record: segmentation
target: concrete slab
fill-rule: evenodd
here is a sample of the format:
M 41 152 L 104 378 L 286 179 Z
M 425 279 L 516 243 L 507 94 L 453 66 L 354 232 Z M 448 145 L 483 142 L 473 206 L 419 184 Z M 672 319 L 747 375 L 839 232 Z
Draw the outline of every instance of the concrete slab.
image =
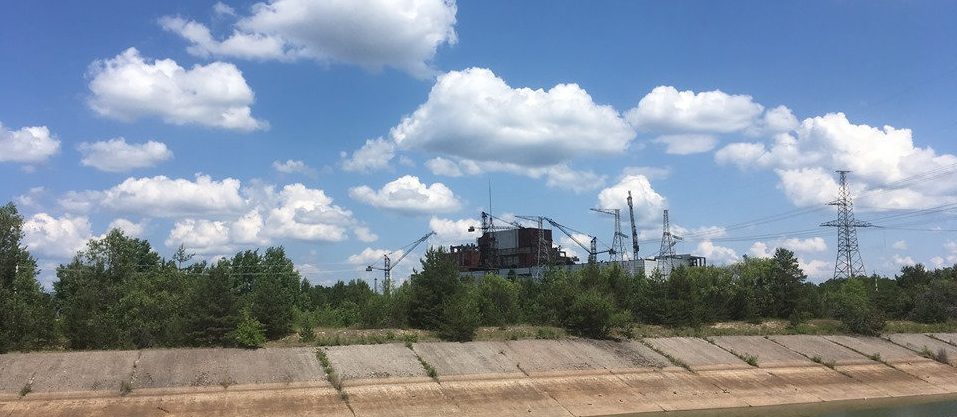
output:
M 435 368 L 440 379 L 444 381 L 451 378 L 467 376 L 478 377 L 494 377 L 524 376 L 514 360 L 507 354 L 508 346 L 503 342 L 480 342 L 454 343 L 436 342 L 434 343 L 417 343 L 413 345 L 415 352 L 427 362 Z
M 310 416 L 315 415 L 341 417 L 354 416 L 333 388 L 313 388 L 306 389 L 261 390 L 257 391 L 226 391 L 140 395 L 135 392 L 124 397 L 77 398 L 33 400 L 26 399 L 9 403 L 9 416 L 73 417 L 78 416 L 101 417 L 177 416 L 190 417 L 223 417 L 232 416 L 247 417 Z
M 805 367 L 779 367 L 767 370 L 772 374 L 782 379 L 788 384 L 797 388 L 802 391 L 816 396 L 824 401 L 835 401 L 884 397 L 885 392 L 863 383 L 839 372 L 823 366 L 818 365 Z
M 129 381 L 134 371 L 134 364 L 141 353 L 137 351 L 88 351 L 84 352 L 68 352 L 42 353 L 38 354 L 43 358 L 37 368 L 33 380 L 32 393 L 68 392 L 82 392 L 86 391 L 119 393 L 122 381 Z
M 680 361 L 695 371 L 725 369 L 742 369 L 751 368 L 748 364 L 724 349 L 714 345 L 703 339 L 686 337 L 673 337 L 671 338 L 654 338 L 644 339 L 644 341 L 662 353 Z
M 957 347 L 948 343 L 930 337 L 923 334 L 904 334 L 891 334 L 884 336 L 891 341 L 899 345 L 903 346 L 916 352 L 922 352 L 925 348 L 935 354 L 942 350 L 947 354 L 949 364 L 953 366 L 957 366 Z
M 382 383 L 374 383 L 350 385 L 343 387 L 348 396 L 349 404 L 356 416 L 436 416 L 459 415 L 464 412 L 452 399 L 444 393 L 441 386 L 435 382 L 416 382 L 386 383 L 383 379 Z M 369 378 L 363 381 L 372 382 Z M 348 346 L 352 348 L 358 346 Z
M 251 350 L 241 349 L 230 349 L 226 350 L 227 362 L 227 373 L 229 381 L 235 385 L 245 385 L 249 384 L 262 385 L 316 385 L 331 386 L 326 379 L 325 374 L 317 358 L 315 348 L 268 348 Z
M 533 384 L 540 390 L 545 392 L 572 414 L 577 416 L 588 415 L 606 415 L 656 411 L 664 411 L 661 407 L 650 401 L 636 389 L 630 386 L 617 376 L 604 374 L 595 374 L 591 375 L 579 375 L 567 377 L 540 377 L 532 379 Z
M 892 366 L 908 374 L 916 377 L 948 392 L 957 392 L 957 368 L 934 361 L 927 360 L 922 362 L 914 362 L 910 363 L 902 362 L 894 363 Z
M 881 364 L 855 364 L 836 366 L 836 370 L 878 389 L 885 392 L 886 396 L 895 397 L 938 394 L 945 393 L 946 391 L 921 379 L 894 368 Z
M 806 357 L 762 336 L 723 336 L 711 338 L 715 344 L 729 351 L 742 355 L 750 355 L 757 358 L 757 366 L 761 368 L 789 367 L 800 366 L 813 366 L 814 362 Z
M 811 393 L 803 391 L 765 370 L 754 368 L 746 369 L 716 370 L 697 372 L 700 377 L 738 398 L 744 401 L 751 406 L 758 406 L 817 402 L 822 401 L 819 397 Z
M 44 359 L 43 354 L 29 353 L 10 353 L 0 355 L 0 395 L 17 397 L 24 386 L 29 383 Z
M 608 351 L 599 348 L 593 344 L 579 340 L 521 340 L 505 342 L 509 349 L 506 353 L 524 372 L 531 376 L 591 372 L 610 372 L 610 370 L 631 368 L 635 365 L 626 358 L 620 357 Z
M 536 387 L 530 378 L 508 378 L 506 379 L 459 379 L 441 382 L 443 392 L 461 409 L 464 415 L 480 417 L 496 417 L 506 415 L 551 416 L 571 415 L 568 411 L 554 399 Z
M 413 352 L 402 344 L 382 344 L 378 345 L 361 345 L 326 347 L 322 348 L 325 352 L 333 368 L 344 383 L 353 380 L 381 379 L 392 378 L 428 378 L 425 370 Z
M 957 333 L 934 333 L 930 334 L 935 338 L 946 342 L 953 345 L 957 346 Z
M 928 359 L 924 358 L 912 351 L 883 339 L 875 337 L 868 337 L 837 335 L 831 336 L 823 336 L 828 340 L 856 351 L 864 355 L 871 356 L 878 355 L 880 361 L 892 364 L 900 362 L 919 362 L 928 361 Z
M 589 342 L 600 348 L 610 352 L 617 356 L 624 358 L 633 365 L 636 369 L 643 370 L 647 368 L 654 368 L 658 369 L 673 366 L 668 359 L 639 341 L 631 340 L 620 342 L 609 341 L 589 340 Z
M 221 387 L 228 382 L 227 375 L 227 354 L 225 349 L 216 348 L 212 349 L 170 349 L 142 350 L 133 375 L 133 389 L 156 389 L 186 387 Z
M 739 398 L 692 373 L 686 370 L 670 368 L 652 372 L 630 373 L 616 375 L 630 387 L 641 393 L 647 401 L 655 404 L 667 411 L 703 409 L 714 408 L 748 407 L 747 402 Z
M 809 358 L 818 358 L 825 363 L 831 363 L 837 365 L 866 364 L 873 364 L 875 362 L 860 354 L 830 341 L 820 336 L 802 335 L 787 335 L 783 336 L 769 336 L 772 340 L 784 346 Z

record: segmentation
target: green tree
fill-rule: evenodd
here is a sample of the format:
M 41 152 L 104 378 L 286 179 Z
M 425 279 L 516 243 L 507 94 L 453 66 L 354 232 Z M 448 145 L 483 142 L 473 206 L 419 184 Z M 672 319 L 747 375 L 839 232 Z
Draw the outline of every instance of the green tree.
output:
M 770 272 L 770 278 L 766 285 L 770 300 L 766 315 L 781 318 L 789 318 L 797 313 L 797 308 L 801 304 L 802 286 L 806 278 L 798 263 L 797 259 L 792 251 L 782 248 L 777 248 L 772 259 L 773 263 Z
M 243 310 L 242 317 L 233 333 L 237 345 L 247 348 L 258 348 L 263 346 L 266 342 L 265 329 L 262 323 L 255 319 L 248 310 Z
M 24 235 L 22 229 L 23 220 L 13 203 L 0 207 L 0 353 L 10 350 L 28 351 L 50 346 L 55 342 L 54 313 L 51 298 L 42 288 L 37 279 L 38 272 L 35 259 L 21 244 Z
M 479 281 L 477 291 L 478 306 L 483 325 L 492 326 L 501 326 L 518 322 L 520 310 L 519 305 L 519 286 L 515 283 L 495 274 L 487 274 Z
M 438 333 L 441 338 L 445 340 L 463 342 L 472 340 L 476 330 L 480 324 L 480 310 L 474 292 L 471 288 L 463 287 L 455 294 L 445 300 L 442 306 L 442 315 L 440 323 L 438 326 Z
M 442 323 L 446 302 L 462 290 L 463 284 L 459 277 L 458 268 L 448 255 L 443 248 L 430 248 L 421 262 L 422 271 L 414 274 L 410 277 L 409 324 L 414 327 L 426 329 L 438 329 Z
M 233 331 L 237 328 L 240 317 L 240 304 L 229 271 L 229 261 L 223 260 L 216 265 L 209 268 L 207 273 L 198 274 L 194 276 L 195 286 L 190 295 L 186 309 L 185 338 L 185 344 L 199 346 L 232 346 L 235 342 Z
M 263 324 L 268 338 L 277 338 L 285 336 L 293 330 L 294 320 L 294 310 L 300 286 L 300 277 L 291 260 L 287 258 L 282 247 L 272 247 L 267 249 L 261 260 L 261 274 L 256 276 L 252 298 L 251 311 L 254 317 Z
M 615 308 L 610 295 L 604 294 L 595 289 L 590 289 L 578 294 L 570 306 L 565 321 L 565 327 L 571 332 L 585 337 L 598 338 L 604 338 L 608 336 L 614 324 Z
M 871 305 L 867 290 L 867 285 L 863 279 L 855 278 L 843 281 L 839 291 L 831 300 L 835 318 L 841 320 L 843 328 L 848 331 L 864 335 L 875 336 L 879 335 L 885 326 L 883 313 Z

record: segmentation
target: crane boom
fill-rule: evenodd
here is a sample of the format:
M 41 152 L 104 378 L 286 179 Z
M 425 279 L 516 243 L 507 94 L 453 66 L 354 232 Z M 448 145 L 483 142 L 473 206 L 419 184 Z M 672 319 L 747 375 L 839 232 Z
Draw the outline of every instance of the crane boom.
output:
M 597 238 L 580 232 L 562 225 L 547 217 L 543 217 L 543 219 L 553 226 L 557 228 L 567 236 L 574 242 L 584 249 L 588 254 L 588 263 L 595 263 L 597 260 L 597 255 L 600 253 L 615 253 L 614 249 L 611 249 L 603 251 L 597 251 Z M 591 238 L 588 246 L 573 235 L 577 233 L 585 235 Z
M 381 270 L 384 272 L 383 290 L 383 295 L 388 295 L 391 291 L 391 270 L 419 245 L 437 232 L 431 231 L 430 232 L 401 249 L 403 253 L 396 261 L 392 262 L 388 254 L 383 255 L 384 261 L 384 267 L 376 267 L 371 265 L 367 266 L 366 271 Z
M 634 260 L 638 260 L 639 245 L 638 240 L 638 236 L 635 219 L 634 212 L 633 202 L 630 189 L 628 193 L 627 201 L 629 209 L 631 226 L 631 231 L 633 246 L 633 252 Z

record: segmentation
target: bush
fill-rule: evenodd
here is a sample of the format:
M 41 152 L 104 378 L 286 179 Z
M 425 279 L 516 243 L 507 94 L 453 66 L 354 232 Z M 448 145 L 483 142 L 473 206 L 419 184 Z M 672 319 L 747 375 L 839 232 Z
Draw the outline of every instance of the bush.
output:
M 566 326 L 569 331 L 580 336 L 595 338 L 604 338 L 608 336 L 613 325 L 615 312 L 612 302 L 608 297 L 595 290 L 584 291 L 577 296 L 568 311 L 568 316 L 566 320 Z
M 248 310 L 243 310 L 242 319 L 234 332 L 235 340 L 239 346 L 247 348 L 260 348 L 266 341 L 264 325 L 251 316 Z

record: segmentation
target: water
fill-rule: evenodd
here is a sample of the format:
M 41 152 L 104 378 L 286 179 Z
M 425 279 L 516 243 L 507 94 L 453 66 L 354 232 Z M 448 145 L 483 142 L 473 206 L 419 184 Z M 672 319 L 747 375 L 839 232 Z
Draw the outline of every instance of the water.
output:
M 917 397 L 901 399 L 880 399 L 861 401 L 844 401 L 824 403 L 778 406 L 731 409 L 722 409 L 634 414 L 635 417 L 794 417 L 957 417 L 957 395 Z

